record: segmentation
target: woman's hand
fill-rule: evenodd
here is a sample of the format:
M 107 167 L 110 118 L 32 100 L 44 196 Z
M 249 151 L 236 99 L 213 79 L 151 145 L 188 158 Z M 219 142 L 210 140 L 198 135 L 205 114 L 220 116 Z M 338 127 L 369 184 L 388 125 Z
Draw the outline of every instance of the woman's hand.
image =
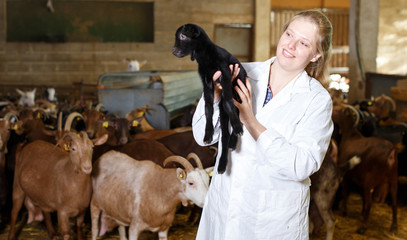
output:
M 220 72 L 219 70 L 215 72 L 213 76 L 214 92 L 214 103 L 218 102 L 220 100 L 222 92 L 222 87 L 219 80 L 218 82 L 218 80 L 221 76 L 221 70 Z M 237 77 L 240 71 L 240 68 L 238 64 L 232 65 L 232 63 L 229 67 L 231 71 L 231 73 L 233 73 L 231 80 L 232 81 Z
M 241 100 L 241 103 L 240 103 L 234 99 L 234 103 L 235 105 L 239 110 L 239 117 L 241 122 L 245 125 L 247 125 L 247 123 L 252 122 L 255 117 L 253 113 L 252 104 L 252 97 L 251 93 L 252 91 L 250 83 L 248 79 L 246 77 L 246 85 L 239 79 L 237 80 L 238 86 L 235 86 L 235 90 L 238 94 Z
M 244 125 L 254 140 L 257 140 L 258 138 L 266 129 L 255 117 L 252 106 L 252 90 L 250 82 L 246 77 L 246 85 L 239 79 L 237 80 L 238 86 L 235 86 L 235 91 L 240 95 L 241 103 L 235 100 L 234 101 L 235 106 L 239 109 L 239 116 L 240 120 Z

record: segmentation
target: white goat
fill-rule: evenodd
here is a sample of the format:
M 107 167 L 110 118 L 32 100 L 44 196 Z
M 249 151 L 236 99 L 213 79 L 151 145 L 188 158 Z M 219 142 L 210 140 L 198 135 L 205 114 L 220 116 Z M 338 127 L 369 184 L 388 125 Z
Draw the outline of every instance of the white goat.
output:
M 21 96 L 18 103 L 20 106 L 27 107 L 34 107 L 35 105 L 35 98 L 36 88 L 34 88 L 34 90 L 25 92 L 19 89 L 16 89 L 16 90 Z
M 209 177 L 207 173 L 210 169 L 204 170 L 198 157 L 194 154 L 187 157 L 192 157 L 197 161 L 198 168 L 194 169 L 190 162 L 186 159 L 180 156 L 170 156 L 164 162 L 164 166 L 169 162 L 173 161 L 179 163 L 185 167 L 185 171 L 180 168 L 163 168 L 151 161 L 138 161 L 125 154 L 114 151 L 109 151 L 103 155 L 95 162 L 92 174 L 93 192 L 91 203 L 92 235 L 92 239 L 96 240 L 99 230 L 99 217 L 102 213 L 102 221 L 107 219 L 113 220 L 119 225 L 120 239 L 126 239 L 125 235 L 124 226 L 129 226 L 129 240 L 137 240 L 140 233 L 145 230 L 157 232 L 160 240 L 167 240 L 168 231 L 174 219 L 177 206 L 181 201 L 185 207 L 190 200 L 202 208 L 209 184 Z
M 127 58 L 123 60 L 126 64 L 127 62 L 127 71 L 139 71 L 143 65 L 145 65 L 147 62 L 147 60 L 144 60 L 140 62 L 137 60 L 132 60 L 128 58 Z

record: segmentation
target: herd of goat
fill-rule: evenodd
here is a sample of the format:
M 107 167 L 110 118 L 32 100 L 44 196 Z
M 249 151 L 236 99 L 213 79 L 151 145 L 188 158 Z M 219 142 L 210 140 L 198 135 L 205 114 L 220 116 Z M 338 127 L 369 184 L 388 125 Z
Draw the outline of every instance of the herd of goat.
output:
M 186 114 L 188 124 L 168 129 L 154 129 L 145 117 L 151 109 L 147 105 L 133 110 L 121 118 L 104 110 L 101 104 L 94 106 L 77 103 L 63 104 L 57 102 L 51 90 L 47 97 L 35 100 L 35 91 L 18 91 L 20 98 L 15 101 L 0 101 L 0 226 L 10 223 L 9 240 L 17 239 L 16 223 L 23 205 L 28 214 L 27 222 L 44 221 L 49 236 L 63 235 L 63 239 L 69 239 L 72 232 L 69 222 L 71 218 L 76 218 L 76 229 L 77 239 L 84 239 L 82 228 L 86 220 L 85 214 L 90 211 L 93 240 L 118 226 L 120 239 L 136 239 L 143 230 L 158 232 L 159 239 L 167 239 L 168 231 L 180 206 L 191 205 L 189 221 L 196 223 L 209 186 L 210 173 L 214 166 L 217 152 L 215 146 L 207 147 L 200 146 L 194 141 L 190 125 L 192 114 Z M 315 233 L 325 224 L 327 240 L 334 239 L 335 220 L 332 211 L 335 202 L 340 202 L 341 213 L 346 214 L 346 199 L 351 189 L 360 192 L 363 202 L 363 219 L 358 229 L 359 234 L 367 230 L 369 213 L 373 202 L 384 202 L 390 199 L 393 215 L 390 231 L 397 232 L 397 205 L 399 176 L 407 176 L 406 123 L 394 121 L 395 103 L 390 97 L 382 95 L 373 100 L 362 101 L 351 105 L 333 96 L 334 109 L 332 115 L 335 128 L 331 143 L 320 170 L 311 176 L 310 232 Z M 55 230 L 51 215 L 56 211 L 59 232 Z

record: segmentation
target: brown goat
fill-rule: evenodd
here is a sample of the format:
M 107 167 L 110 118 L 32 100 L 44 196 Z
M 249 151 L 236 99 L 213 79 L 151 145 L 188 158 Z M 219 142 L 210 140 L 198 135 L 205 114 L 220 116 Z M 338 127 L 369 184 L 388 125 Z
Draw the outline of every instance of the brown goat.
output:
M 382 201 L 387 194 L 379 189 L 389 189 L 391 194 L 393 215 L 390 231 L 397 231 L 397 183 L 398 179 L 397 168 L 398 166 L 397 157 L 394 145 L 389 141 L 375 137 L 363 137 L 361 133 L 354 127 L 354 113 L 352 109 L 343 105 L 334 106 L 332 117 L 333 121 L 337 123 L 342 133 L 342 137 L 339 146 L 338 164 L 341 164 L 355 156 L 361 157 L 361 163 L 346 174 L 342 185 L 343 209 L 343 213 L 346 214 L 346 201 L 348 193 L 346 181 L 351 180 L 363 189 L 362 200 L 363 198 L 363 219 L 362 223 L 357 232 L 362 233 L 366 232 L 368 219 L 373 200 L 373 193 L 376 197 L 381 194 L 380 198 Z
M 114 146 L 123 145 L 129 142 L 130 138 L 130 124 L 128 120 L 124 118 L 120 118 L 119 117 L 111 119 L 99 120 L 96 125 L 96 130 L 95 137 L 99 137 L 104 134 L 108 134 L 109 136 L 108 140 L 106 143 L 109 145 Z
M 39 209 L 45 213 L 45 221 L 49 236 L 53 237 L 55 234 L 50 218 L 50 212 L 57 211 L 58 217 L 58 223 L 64 239 L 69 239 L 69 218 L 77 216 L 76 221 L 78 239 L 82 239 L 82 226 L 84 221 L 85 211 L 89 205 L 92 192 L 91 178 L 90 174 L 92 170 L 92 151 L 93 146 L 103 144 L 107 139 L 107 135 L 91 141 L 85 132 L 81 132 L 77 134 L 71 132 L 65 134 L 58 142 L 59 147 L 43 141 L 36 141 L 27 145 L 17 154 L 13 191 L 13 203 L 9 236 L 9 240 L 15 239 L 15 226 L 19 211 L 26 198 L 26 206 L 30 206 Z

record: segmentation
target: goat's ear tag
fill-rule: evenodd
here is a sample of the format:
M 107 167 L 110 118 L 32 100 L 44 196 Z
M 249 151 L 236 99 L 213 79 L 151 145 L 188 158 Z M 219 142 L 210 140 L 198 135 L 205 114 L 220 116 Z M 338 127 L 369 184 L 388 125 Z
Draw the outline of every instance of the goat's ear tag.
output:
M 57 107 L 54 103 L 52 106 L 52 108 L 56 108 Z
M 180 178 L 178 179 L 183 179 L 184 176 L 183 173 L 180 173 L 178 177 Z
M 81 138 L 80 134 L 78 132 L 77 134 L 78 138 Z
M 208 174 L 211 178 L 213 175 L 214 171 L 213 170 L 209 172 Z
M 37 118 L 40 119 L 41 117 L 41 115 L 38 111 L 37 116 Z
M 77 117 L 76 120 L 78 121 L 82 118 L 79 117 Z
M 139 111 L 136 115 L 137 118 L 144 116 L 144 112 L 142 110 L 140 113 Z
M 108 121 L 104 121 L 106 122 L 103 122 L 103 127 L 107 128 L 109 125 Z
M 132 123 L 132 127 L 135 127 L 139 125 L 139 122 L 137 120 L 133 120 Z
M 13 127 L 14 130 L 18 130 L 18 125 L 16 123 Z
M 69 148 L 68 148 L 67 144 L 64 144 L 64 150 L 67 152 L 69 152 Z

